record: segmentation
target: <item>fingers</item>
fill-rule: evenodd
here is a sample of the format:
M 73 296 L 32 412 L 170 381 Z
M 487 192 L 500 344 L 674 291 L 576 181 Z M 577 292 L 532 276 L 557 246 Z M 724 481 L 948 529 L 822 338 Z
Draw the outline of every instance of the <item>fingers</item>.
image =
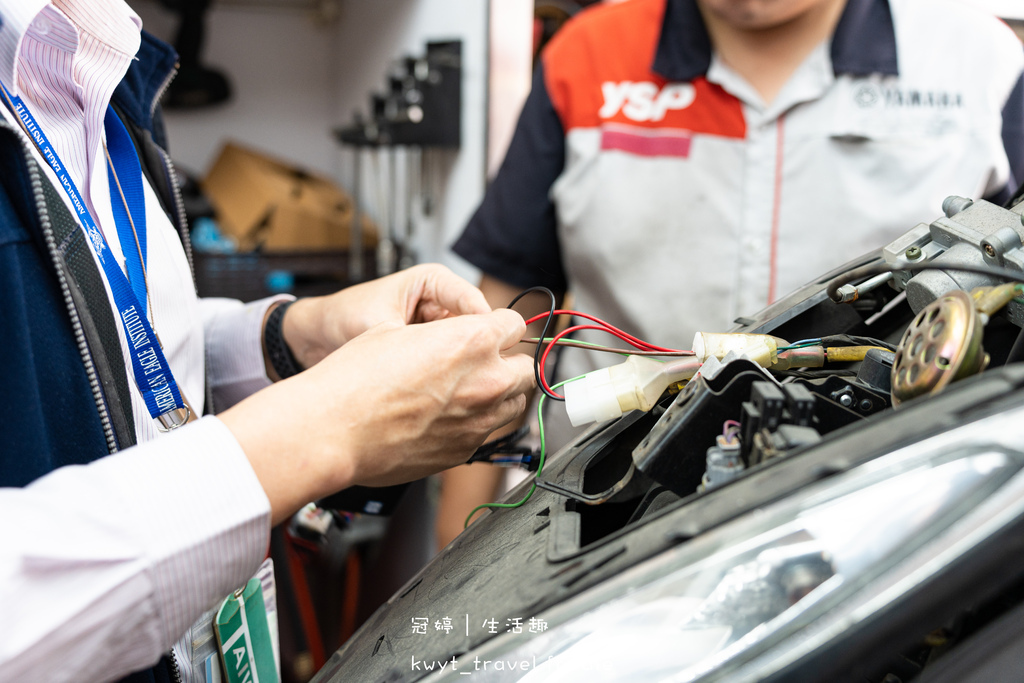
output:
M 517 418 L 526 409 L 527 401 L 525 393 L 519 393 L 508 398 L 501 402 L 496 411 L 496 423 L 492 429 L 488 431 L 484 438 L 495 430 L 499 429 Z
M 501 360 L 512 379 L 511 388 L 508 395 L 513 397 L 519 395 L 524 396 L 533 390 L 535 385 L 535 376 L 533 368 L 533 359 L 523 354 L 516 354 L 509 356 L 503 356 Z
M 448 269 L 438 264 L 424 265 L 418 275 L 423 277 L 423 288 L 419 308 L 426 320 L 434 320 L 447 314 L 456 315 L 482 314 L 490 312 L 491 308 L 480 290 Z

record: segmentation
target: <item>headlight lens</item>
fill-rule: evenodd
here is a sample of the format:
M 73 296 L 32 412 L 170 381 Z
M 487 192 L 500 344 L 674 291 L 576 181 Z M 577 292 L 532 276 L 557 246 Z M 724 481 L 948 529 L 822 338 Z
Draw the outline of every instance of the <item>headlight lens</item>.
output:
M 711 672 L 734 671 L 736 680 L 755 679 L 834 633 L 837 624 L 885 592 L 909 588 L 913 574 L 936 570 L 1024 511 L 1024 455 L 1011 445 L 1024 443 L 1024 409 L 979 421 L 882 457 L 731 522 L 640 565 L 542 614 L 550 629 L 528 640 L 524 634 L 505 634 L 460 658 L 459 671 L 472 671 L 474 680 L 497 682 L 665 680 L 692 682 Z M 430 680 L 458 680 L 460 672 L 447 672 Z

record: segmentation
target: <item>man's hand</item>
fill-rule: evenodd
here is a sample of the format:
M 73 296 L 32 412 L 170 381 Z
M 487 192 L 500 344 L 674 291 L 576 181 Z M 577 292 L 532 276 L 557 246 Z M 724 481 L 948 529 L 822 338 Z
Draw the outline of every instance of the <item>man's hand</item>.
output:
M 467 515 L 477 506 L 494 501 L 501 494 L 501 481 L 505 474 L 504 468 L 483 464 L 476 464 L 468 466 L 453 468 L 442 472 L 442 486 L 435 523 L 438 548 L 442 548 L 462 532 Z M 522 289 L 484 274 L 479 288 L 492 308 L 505 307 Z M 547 310 L 550 303 L 548 298 L 538 293 L 524 297 L 515 307 L 527 319 Z M 492 439 L 505 435 L 525 423 L 524 415 L 510 423 L 491 436 Z M 539 320 L 530 327 L 529 336 L 541 337 L 544 322 Z M 516 351 L 529 355 L 533 354 L 536 347 L 523 343 Z M 563 296 L 558 292 L 556 308 L 560 308 Z M 528 400 L 532 395 L 532 391 L 527 394 Z
M 312 367 L 333 351 L 370 329 L 382 323 L 408 324 L 434 321 L 457 315 L 488 313 L 491 309 L 482 293 L 477 288 L 439 264 L 424 264 L 378 279 L 350 287 L 328 296 L 304 298 L 297 301 L 289 308 L 283 322 L 283 335 L 300 365 L 305 368 Z
M 384 321 L 350 341 L 305 372 L 278 383 L 246 399 L 219 416 L 241 444 L 269 498 L 275 523 L 283 520 L 302 505 L 354 484 L 386 485 L 410 481 L 464 462 L 491 432 L 522 414 L 534 382 L 531 358 L 520 354 L 502 355 L 521 339 L 526 330 L 521 315 L 509 310 L 447 318 L 453 309 L 461 311 L 458 291 L 427 290 L 428 276 L 409 295 L 377 298 L 374 305 L 383 315 L 388 307 L 407 311 L 412 319 L 427 315 L 435 320 L 412 326 L 397 320 Z M 477 306 L 469 296 L 469 308 Z

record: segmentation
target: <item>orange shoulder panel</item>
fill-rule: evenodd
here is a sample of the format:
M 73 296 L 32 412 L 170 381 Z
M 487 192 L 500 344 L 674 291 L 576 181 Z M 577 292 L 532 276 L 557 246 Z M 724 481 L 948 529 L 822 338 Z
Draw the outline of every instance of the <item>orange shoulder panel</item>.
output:
M 600 124 L 598 114 L 603 102 L 601 83 L 610 81 L 637 80 L 647 77 L 656 51 L 666 0 L 629 0 L 625 2 L 593 5 L 581 11 L 562 27 L 546 47 L 542 57 L 548 93 L 566 131 L 576 127 L 594 127 Z
M 651 70 L 660 36 L 666 0 L 629 0 L 625 2 L 593 6 L 580 12 L 555 35 L 542 56 L 547 92 L 566 132 L 575 128 L 595 128 L 607 123 L 654 129 L 675 129 L 734 138 L 745 138 L 746 128 L 741 101 L 701 76 L 690 83 L 671 83 Z

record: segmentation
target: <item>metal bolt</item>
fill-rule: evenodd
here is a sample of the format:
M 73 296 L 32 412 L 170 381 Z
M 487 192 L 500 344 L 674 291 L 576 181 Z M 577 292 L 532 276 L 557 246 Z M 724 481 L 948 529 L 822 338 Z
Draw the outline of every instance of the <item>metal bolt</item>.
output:
M 990 244 L 984 244 L 984 250 L 987 256 L 995 258 L 996 254 L 995 248 Z
M 869 399 L 866 398 L 861 400 L 859 404 L 859 408 L 862 412 L 866 412 L 872 409 L 874 403 Z
M 910 246 L 905 252 L 905 257 L 909 260 L 916 260 L 922 257 L 922 253 L 921 249 L 917 246 Z
M 837 303 L 847 303 L 858 299 L 859 293 L 856 286 L 849 284 L 845 284 L 838 288 L 837 292 L 838 298 Z
M 832 392 L 830 396 L 832 400 L 836 401 L 845 407 L 850 407 L 854 405 L 855 399 L 852 390 L 849 386 L 847 386 L 839 390 Z

